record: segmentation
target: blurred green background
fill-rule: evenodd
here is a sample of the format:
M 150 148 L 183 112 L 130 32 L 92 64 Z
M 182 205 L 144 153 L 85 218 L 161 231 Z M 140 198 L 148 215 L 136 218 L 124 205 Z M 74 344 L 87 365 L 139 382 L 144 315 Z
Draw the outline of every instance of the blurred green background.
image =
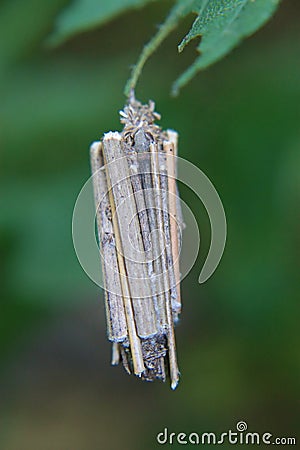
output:
M 1 198 L 0 237 L 1 260 L 0 377 L 0 450 L 85 450 L 112 449 L 136 450 L 157 448 L 156 435 L 166 427 L 175 432 L 219 432 L 234 429 L 237 421 L 245 419 L 251 431 L 269 432 L 276 436 L 296 436 L 299 431 L 299 372 L 300 366 L 299 341 L 300 105 L 300 6 L 298 0 L 285 0 L 272 20 L 225 59 L 199 75 L 174 99 L 169 96 L 171 83 L 195 57 L 192 44 L 181 56 L 177 55 L 176 45 L 189 28 L 193 17 L 188 17 L 147 63 L 135 94 L 142 100 L 155 99 L 163 127 L 175 128 L 180 134 L 180 155 L 200 167 L 214 183 L 223 201 L 228 223 L 228 241 L 221 264 L 211 279 L 202 286 L 196 282 L 209 245 L 209 222 L 203 207 L 188 189 L 181 185 L 182 198 L 190 205 L 200 224 L 202 245 L 197 263 L 182 285 L 184 309 L 176 332 L 182 380 L 174 393 L 167 384 L 145 383 L 110 365 L 110 346 L 106 339 L 103 294 L 82 271 L 74 253 L 71 236 L 71 219 L 74 202 L 89 173 L 88 145 L 107 131 L 121 128 L 118 113 L 125 101 L 122 91 L 130 70 L 142 47 L 166 14 L 172 2 L 155 2 L 146 8 L 125 14 L 100 29 L 79 35 L 58 48 L 50 49 L 43 44 L 52 30 L 56 14 L 67 4 L 67 0 L 5 0 L 0 4 L 0 99 Z

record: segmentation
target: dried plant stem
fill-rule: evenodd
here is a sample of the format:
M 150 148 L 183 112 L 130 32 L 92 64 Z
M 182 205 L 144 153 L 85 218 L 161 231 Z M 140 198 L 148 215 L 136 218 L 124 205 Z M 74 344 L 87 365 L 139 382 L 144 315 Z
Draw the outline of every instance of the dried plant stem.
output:
M 178 315 L 181 311 L 180 286 L 179 252 L 179 245 L 177 225 L 177 203 L 176 180 L 174 152 L 174 143 L 165 143 L 164 147 L 167 157 L 168 189 L 169 196 L 168 201 L 169 201 L 170 225 L 171 244 L 172 250 L 173 264 L 175 275 L 176 290 L 177 292 L 176 298 L 176 302 L 174 302 L 174 309 Z
M 117 253 L 115 243 L 115 239 L 114 230 L 111 218 L 111 204 L 108 196 L 108 192 L 102 152 L 103 145 L 99 142 L 95 142 L 91 147 L 90 153 L 93 178 L 93 182 L 96 210 L 97 225 L 98 229 L 99 241 L 101 248 L 101 258 L 104 275 L 105 299 L 105 306 L 107 321 L 108 337 L 111 341 L 122 342 L 127 338 L 127 327 L 125 313 L 122 296 L 115 293 L 121 291 L 121 287 L 118 266 Z
M 106 171 L 107 177 L 107 183 L 112 214 L 112 218 L 115 234 L 117 255 L 120 274 L 121 284 L 125 309 L 126 319 L 128 329 L 129 339 L 133 363 L 134 373 L 139 376 L 145 369 L 143 361 L 141 344 L 136 331 L 134 316 L 128 284 L 126 280 L 126 272 L 124 260 L 122 256 L 122 247 L 119 229 L 116 216 L 116 209 L 112 192 L 110 175 Z M 108 137 L 107 135 L 106 143 L 109 141 L 117 147 L 120 143 L 120 138 L 116 133 L 112 134 Z M 108 147 L 108 152 L 105 152 L 105 142 L 104 145 L 104 161 L 107 165 L 107 153 L 111 150 Z

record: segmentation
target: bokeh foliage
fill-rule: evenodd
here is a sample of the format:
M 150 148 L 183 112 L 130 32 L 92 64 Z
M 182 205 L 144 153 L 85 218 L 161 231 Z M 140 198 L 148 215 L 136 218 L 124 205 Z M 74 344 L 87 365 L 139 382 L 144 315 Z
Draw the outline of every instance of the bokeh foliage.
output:
M 189 16 L 167 40 L 146 67 L 136 95 L 142 100 L 155 99 L 164 127 L 172 127 L 180 132 L 180 155 L 196 164 L 210 177 L 220 194 L 227 214 L 228 240 L 223 260 L 215 275 L 203 286 L 197 285 L 197 277 L 209 243 L 209 225 L 204 209 L 187 189 L 181 186 L 182 196 L 193 210 L 200 224 L 203 244 L 198 262 L 183 284 L 184 311 L 177 332 L 182 383 L 174 394 L 166 385 L 141 383 L 116 368 L 109 368 L 109 346 L 106 342 L 101 293 L 88 279 L 77 262 L 71 239 L 71 215 L 76 196 L 89 174 L 88 145 L 108 130 L 120 129 L 118 113 L 124 102 L 122 91 L 132 63 L 157 24 L 167 13 L 171 2 L 149 4 L 145 9 L 128 13 L 97 30 L 82 34 L 54 50 L 43 45 L 52 31 L 54 19 L 67 1 L 8 0 L 1 3 L 0 18 L 1 103 L 0 108 L 1 183 L 1 315 L 0 324 L 2 383 L 1 393 L 6 394 L 1 413 L 3 449 L 7 450 L 78 449 L 118 448 L 130 449 L 155 448 L 155 434 L 167 426 L 173 431 L 225 431 L 239 420 L 245 419 L 253 431 L 269 431 L 275 435 L 296 435 L 299 431 L 299 276 L 300 63 L 299 5 L 297 1 L 285 0 L 274 18 L 263 30 L 224 60 L 197 76 L 177 99 L 170 99 L 169 84 L 193 59 L 195 50 L 191 46 L 179 59 L 176 49 L 177 40 L 189 29 L 193 17 Z M 95 336 L 81 337 L 92 325 L 84 317 L 95 316 Z
M 182 52 L 186 46 L 194 39 L 201 37 L 198 47 L 199 55 L 194 62 L 175 82 L 172 89 L 173 94 L 177 95 L 180 89 L 190 81 L 199 70 L 206 68 L 223 57 L 229 52 L 244 38 L 252 34 L 264 24 L 272 15 L 281 0 L 176 0 L 166 19 L 159 27 L 157 32 L 144 48 L 139 57 L 137 64 L 133 67 L 131 76 L 126 85 L 125 90 L 127 96 L 135 87 L 144 65 L 147 60 L 163 41 L 178 25 L 183 18 L 193 13 L 196 17 L 189 31 L 178 46 L 178 51 Z M 56 23 L 56 29 L 48 41 L 53 44 L 60 43 L 77 33 L 93 28 L 129 9 L 145 6 L 150 0 L 116 0 L 101 3 L 96 0 L 74 0 L 59 16 Z

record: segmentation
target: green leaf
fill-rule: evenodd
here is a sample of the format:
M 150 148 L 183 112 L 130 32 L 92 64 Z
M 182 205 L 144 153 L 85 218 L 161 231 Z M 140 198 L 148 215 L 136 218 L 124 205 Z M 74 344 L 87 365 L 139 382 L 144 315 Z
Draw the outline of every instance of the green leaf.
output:
M 184 38 L 178 47 L 180 53 L 188 43 L 195 38 L 201 36 L 201 40 L 197 49 L 201 54 L 190 67 L 178 79 L 174 84 L 172 90 L 173 94 L 177 94 L 180 88 L 184 86 L 200 69 L 204 69 L 224 56 L 231 50 L 244 38 L 255 32 L 259 28 L 271 17 L 279 3 L 280 0 L 178 0 L 172 9 L 167 18 L 156 34 L 144 48 L 125 88 L 125 93 L 128 94 L 130 90 L 134 88 L 144 65 L 151 54 L 156 50 L 158 46 L 177 25 L 183 17 L 192 12 L 198 14 L 189 32 Z
M 181 52 L 190 41 L 198 36 L 202 36 L 201 41 L 197 48 L 200 53 L 200 55 L 190 67 L 178 79 L 173 86 L 173 92 L 176 94 L 180 88 L 186 84 L 198 71 L 207 67 L 215 62 L 227 54 L 231 50 L 244 38 L 252 34 L 266 22 L 274 12 L 280 0 L 207 0 L 202 2 L 202 6 L 199 10 L 198 15 L 190 31 L 177 48 Z
M 48 40 L 48 44 L 55 45 L 59 44 L 73 35 L 79 32 L 82 32 L 101 25 L 107 22 L 122 13 L 130 9 L 141 7 L 155 0 L 111 0 L 107 1 L 95 0 L 75 0 L 61 13 L 56 22 L 56 29 Z

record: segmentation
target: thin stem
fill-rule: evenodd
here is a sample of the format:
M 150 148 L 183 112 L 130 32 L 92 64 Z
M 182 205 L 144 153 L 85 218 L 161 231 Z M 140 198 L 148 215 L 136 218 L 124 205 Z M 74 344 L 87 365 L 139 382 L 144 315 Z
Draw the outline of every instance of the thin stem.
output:
M 129 96 L 131 91 L 135 89 L 138 80 L 141 74 L 143 68 L 145 64 L 148 59 L 154 52 L 162 42 L 170 33 L 177 25 L 179 20 L 186 14 L 187 6 L 188 1 L 183 3 L 179 1 L 173 8 L 163 24 L 159 28 L 158 32 L 154 36 L 144 47 L 136 64 L 133 68 L 130 77 L 127 82 L 125 87 L 124 92 L 127 97 Z

